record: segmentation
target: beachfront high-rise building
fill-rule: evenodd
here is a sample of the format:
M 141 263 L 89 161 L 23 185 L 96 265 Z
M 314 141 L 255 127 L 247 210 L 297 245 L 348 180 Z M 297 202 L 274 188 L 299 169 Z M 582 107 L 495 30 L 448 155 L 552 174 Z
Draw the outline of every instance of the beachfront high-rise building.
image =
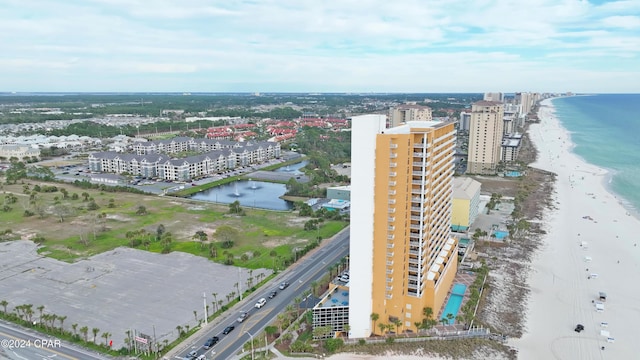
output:
M 504 97 L 503 93 L 499 92 L 486 92 L 488 93 L 484 93 L 483 100 L 486 101 L 491 101 L 504 102 Z
M 424 308 L 430 307 L 436 315 L 442 307 L 457 270 L 457 243 L 450 235 L 453 172 L 453 156 L 456 137 L 453 122 L 425 121 L 411 121 L 397 127 L 385 128 L 386 119 L 385 115 L 364 115 L 352 117 L 352 171 L 351 186 L 350 269 L 349 317 L 350 337 L 355 338 L 367 337 L 381 330 L 374 328 L 370 315 L 379 314 L 378 323 L 392 324 L 399 321 L 401 330 L 416 329 L 414 323 L 422 321 Z
M 395 127 L 403 123 L 411 121 L 432 121 L 432 110 L 430 107 L 413 104 L 403 104 L 390 109 L 389 112 L 389 127 Z
M 496 168 L 500 160 L 500 156 L 504 125 L 503 120 L 503 104 L 499 102 L 484 101 L 480 101 L 472 104 L 471 118 L 469 134 L 468 155 L 467 168 L 466 172 L 472 174 L 495 174 Z

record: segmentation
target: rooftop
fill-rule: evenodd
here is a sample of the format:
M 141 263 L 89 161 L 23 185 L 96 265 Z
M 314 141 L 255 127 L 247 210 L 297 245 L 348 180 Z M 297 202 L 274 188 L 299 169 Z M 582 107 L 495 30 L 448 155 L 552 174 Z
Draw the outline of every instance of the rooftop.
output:
M 342 306 L 349 306 L 349 282 L 344 285 L 338 285 L 328 294 L 323 298 L 320 301 L 316 306 L 324 308 Z
M 446 123 L 439 121 L 409 121 L 404 124 L 400 125 L 396 127 L 386 129 L 384 133 L 391 134 L 408 134 L 417 129 L 434 128 L 432 129 L 438 128 Z

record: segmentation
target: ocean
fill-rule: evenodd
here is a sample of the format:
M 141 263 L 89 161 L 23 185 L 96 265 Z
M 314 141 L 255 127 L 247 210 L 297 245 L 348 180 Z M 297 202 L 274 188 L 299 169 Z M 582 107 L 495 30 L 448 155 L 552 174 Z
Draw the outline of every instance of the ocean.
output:
M 573 152 L 582 158 L 587 162 L 609 170 L 611 176 L 608 181 L 608 186 L 618 197 L 622 197 L 624 204 L 634 209 L 636 213 L 640 210 L 640 94 L 605 94 L 601 95 L 565 97 L 552 100 L 557 117 L 562 124 L 571 134 L 572 141 L 575 145 Z

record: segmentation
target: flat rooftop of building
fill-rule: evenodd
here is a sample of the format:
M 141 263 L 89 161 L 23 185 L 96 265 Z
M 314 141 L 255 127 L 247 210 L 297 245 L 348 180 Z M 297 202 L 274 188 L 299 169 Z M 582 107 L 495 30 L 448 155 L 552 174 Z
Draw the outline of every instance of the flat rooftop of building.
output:
M 332 292 L 324 297 L 317 306 L 318 307 L 326 308 L 330 307 L 345 306 L 349 306 L 349 282 L 343 285 L 336 286 Z
M 442 126 L 447 123 L 440 121 L 409 121 L 405 123 L 396 127 L 386 129 L 385 132 L 387 134 L 406 134 L 411 133 L 412 129 L 437 128 Z

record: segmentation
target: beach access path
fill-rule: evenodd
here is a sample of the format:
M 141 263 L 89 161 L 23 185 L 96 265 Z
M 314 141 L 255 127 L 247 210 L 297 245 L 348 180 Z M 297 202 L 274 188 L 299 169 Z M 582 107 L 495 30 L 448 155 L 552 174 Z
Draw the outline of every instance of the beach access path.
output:
M 557 173 L 554 198 L 554 208 L 547 211 L 544 218 L 546 234 L 539 252 L 534 258 L 528 282 L 531 289 L 526 317 L 525 332 L 521 339 L 510 340 L 510 344 L 519 350 L 519 359 L 582 359 L 637 359 L 637 329 L 640 322 L 640 288 L 636 279 L 640 271 L 640 249 L 638 232 L 640 221 L 605 187 L 611 176 L 606 170 L 589 164 L 571 152 L 573 146 L 569 134 L 554 115 L 554 108 L 549 100 L 544 100 L 538 114 L 541 123 L 529 126 L 529 135 L 539 152 L 533 167 Z M 595 311 L 600 291 L 608 295 L 602 312 Z M 585 326 L 581 333 L 573 331 L 577 324 Z

